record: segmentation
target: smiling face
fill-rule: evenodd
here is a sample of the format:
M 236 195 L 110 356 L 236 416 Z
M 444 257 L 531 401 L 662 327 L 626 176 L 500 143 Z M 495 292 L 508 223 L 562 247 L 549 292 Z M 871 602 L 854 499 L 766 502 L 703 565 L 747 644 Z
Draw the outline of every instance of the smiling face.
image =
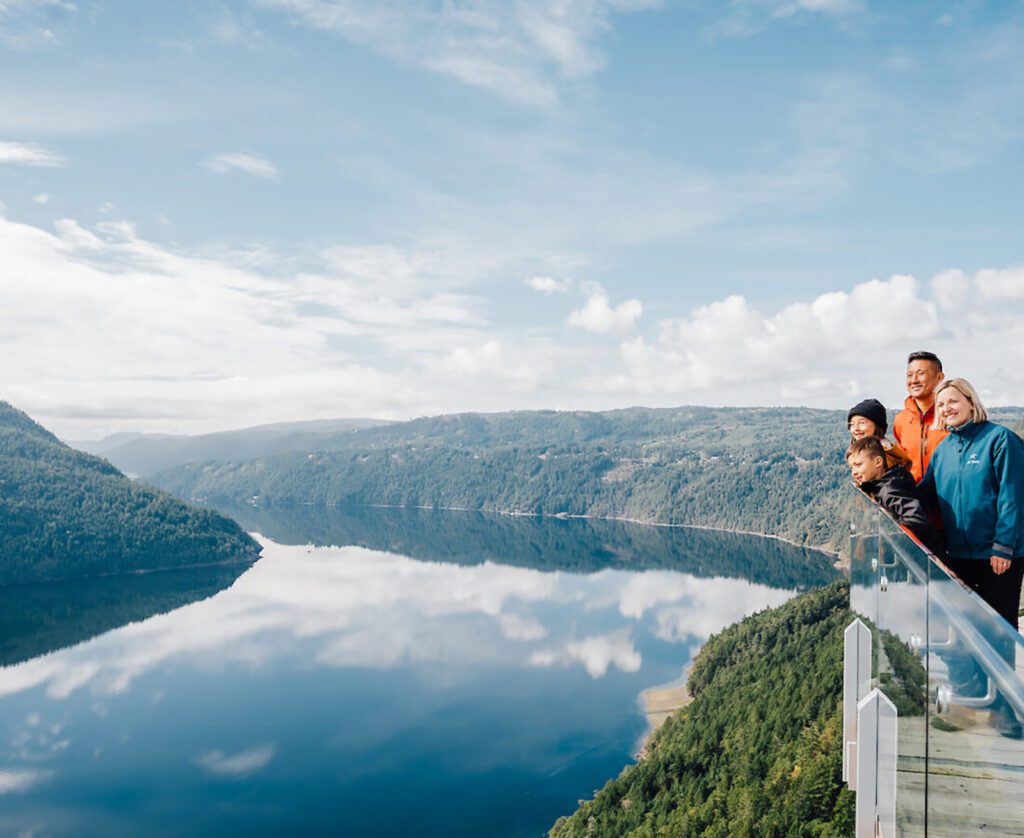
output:
M 959 428 L 973 418 L 974 405 L 971 399 L 954 386 L 948 386 L 941 390 L 936 399 L 936 412 L 945 426 L 951 428 Z
M 917 359 L 908 363 L 906 378 L 908 394 L 912 397 L 921 409 L 926 409 L 934 403 L 934 389 L 944 377 L 943 373 L 933 361 Z
M 872 436 L 879 436 L 877 427 L 875 423 L 867 418 L 855 415 L 849 420 L 848 428 L 854 440 Z
M 847 460 L 853 481 L 859 486 L 868 481 L 878 480 L 886 471 L 884 457 L 874 456 L 865 451 L 850 454 Z

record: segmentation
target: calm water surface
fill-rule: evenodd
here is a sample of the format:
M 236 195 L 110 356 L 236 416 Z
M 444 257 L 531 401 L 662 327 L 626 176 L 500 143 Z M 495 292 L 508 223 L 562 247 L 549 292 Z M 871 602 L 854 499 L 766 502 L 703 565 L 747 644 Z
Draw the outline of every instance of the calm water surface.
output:
M 648 687 L 675 680 L 708 635 L 750 613 L 833 577 L 827 558 L 773 541 L 727 534 L 599 522 L 517 519 L 454 512 L 243 508 L 230 511 L 265 544 L 264 557 L 252 567 L 182 571 L 75 584 L 24 587 L 0 593 L 0 834 L 52 835 L 297 834 L 459 836 L 538 836 L 629 762 L 646 727 L 637 696 Z

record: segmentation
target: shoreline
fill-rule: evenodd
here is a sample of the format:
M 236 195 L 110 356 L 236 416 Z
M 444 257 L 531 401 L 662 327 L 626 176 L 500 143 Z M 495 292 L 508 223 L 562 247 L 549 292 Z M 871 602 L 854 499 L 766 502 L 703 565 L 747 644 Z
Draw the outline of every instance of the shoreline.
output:
M 634 518 L 623 516 L 563 513 L 537 513 L 514 510 L 484 509 L 446 506 L 402 505 L 370 503 L 353 505 L 357 507 L 388 509 L 412 509 L 438 511 L 468 512 L 506 516 L 564 520 L 570 519 L 612 521 L 652 527 L 692 529 L 751 536 L 779 541 L 794 547 L 821 553 L 839 562 L 842 556 L 841 552 L 830 549 L 824 546 L 801 544 L 781 535 L 706 525 L 673 523 Z M 317 504 L 301 502 L 294 504 L 271 504 L 285 506 L 292 505 L 309 507 L 318 506 L 342 508 L 342 504 Z M 258 509 L 260 504 L 250 504 Z
M 693 700 L 687 685 L 692 660 L 684 670 L 680 678 L 665 684 L 647 688 L 640 693 L 638 700 L 647 722 L 647 728 L 643 734 L 635 751 L 634 757 L 639 762 L 645 758 L 652 738 L 670 716 L 690 704 Z

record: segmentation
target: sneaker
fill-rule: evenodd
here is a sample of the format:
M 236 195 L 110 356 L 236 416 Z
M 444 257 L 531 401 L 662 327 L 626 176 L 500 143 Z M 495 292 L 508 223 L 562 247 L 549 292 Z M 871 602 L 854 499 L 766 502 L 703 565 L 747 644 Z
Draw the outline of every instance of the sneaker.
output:
M 1024 738 L 1024 729 L 1009 704 L 1004 702 L 1000 707 L 992 712 L 990 716 L 990 726 L 1001 735 L 1007 738 L 1014 739 L 1020 739 Z

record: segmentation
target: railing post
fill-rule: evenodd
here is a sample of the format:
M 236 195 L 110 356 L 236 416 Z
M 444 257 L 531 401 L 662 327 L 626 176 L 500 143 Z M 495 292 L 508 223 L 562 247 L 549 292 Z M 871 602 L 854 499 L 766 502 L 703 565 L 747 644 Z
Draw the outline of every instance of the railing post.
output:
M 858 617 L 844 631 L 844 652 L 842 780 L 854 791 L 857 787 L 857 708 L 859 703 L 869 692 L 871 671 L 872 637 L 869 629 Z
M 897 709 L 885 694 L 875 688 L 857 706 L 857 789 L 855 813 L 855 838 L 873 838 L 895 836 L 896 819 L 895 814 L 897 767 Z

